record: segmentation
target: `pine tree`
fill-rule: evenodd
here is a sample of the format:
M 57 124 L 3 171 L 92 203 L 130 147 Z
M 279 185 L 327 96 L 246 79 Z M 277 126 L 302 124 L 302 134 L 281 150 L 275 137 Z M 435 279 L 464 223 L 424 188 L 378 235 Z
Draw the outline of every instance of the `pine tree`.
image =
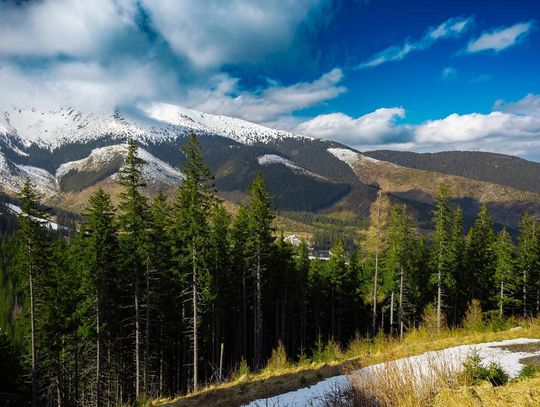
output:
M 255 280 L 254 331 L 253 363 L 256 368 L 260 368 L 262 363 L 263 342 L 263 314 L 262 316 L 263 287 L 267 270 L 274 244 L 274 238 L 272 235 L 272 221 L 274 217 L 270 206 L 271 200 L 270 194 L 264 182 L 262 175 L 258 173 L 251 186 L 248 192 L 249 204 L 247 211 L 248 224 L 247 227 L 249 232 L 248 236 L 247 245 L 249 264 L 249 268 L 252 273 Z
M 495 272 L 495 280 L 497 287 L 500 287 L 498 294 L 499 314 L 503 317 L 504 306 L 509 303 L 508 294 L 513 292 L 516 287 L 516 280 L 514 272 L 514 249 L 512 239 L 504 227 L 498 234 L 493 246 L 496 261 Z
M 526 212 L 522 218 L 520 224 L 519 247 L 519 253 L 517 261 L 517 266 L 522 275 L 521 280 L 522 302 L 523 316 L 526 317 L 532 315 L 532 297 L 538 276 L 538 271 L 540 267 L 540 258 L 539 239 L 535 220 Z
M 142 175 L 142 168 L 144 161 L 138 157 L 138 145 L 134 140 L 130 139 L 127 146 L 127 154 L 120 172 L 120 184 L 125 188 L 120 195 L 119 208 L 121 212 L 119 218 L 121 230 L 120 241 L 125 263 L 124 268 L 132 277 L 135 328 L 134 337 L 135 385 L 135 397 L 138 398 L 141 392 L 141 387 L 146 391 L 146 379 L 142 381 L 141 373 L 142 323 L 141 310 L 142 290 L 146 295 L 147 302 L 144 308 L 149 311 L 148 297 L 149 291 L 148 286 L 150 281 L 147 245 L 147 235 L 149 212 L 147 199 L 140 191 L 145 185 Z M 148 356 L 146 351 L 144 357 L 143 374 L 145 379 L 147 375 L 147 364 Z M 145 343 L 149 343 L 149 322 L 147 319 L 145 330 Z M 145 283 L 143 289 L 143 279 Z
M 379 271 L 381 256 L 386 247 L 386 235 L 387 221 L 389 209 L 389 199 L 379 190 L 377 198 L 371 207 L 370 214 L 370 226 L 367 233 L 367 239 L 365 243 L 367 252 L 374 257 L 374 269 L 372 291 L 372 319 L 371 334 L 373 338 L 377 330 L 377 304 L 379 300 L 379 291 L 378 287 L 380 278 Z
M 38 282 L 41 276 L 47 272 L 47 240 L 45 228 L 43 226 L 46 215 L 39 207 L 39 203 L 41 196 L 29 179 L 27 178 L 19 195 L 21 202 L 21 213 L 18 217 L 20 226 L 16 237 L 20 242 L 20 253 L 18 259 L 18 268 L 23 273 L 27 273 L 30 305 L 30 324 L 32 387 L 32 406 L 36 407 L 39 403 L 37 342 L 36 309 L 37 298 L 35 294 L 39 286 Z
M 388 247 L 385 258 L 385 269 L 384 290 L 391 294 L 391 298 L 398 297 L 398 328 L 400 335 L 402 339 L 404 323 L 406 299 L 409 283 L 409 277 L 414 272 L 415 252 L 414 224 L 407 210 L 406 205 L 400 205 L 392 208 L 390 215 L 390 220 L 388 226 Z M 392 334 L 394 327 L 394 301 L 391 301 L 390 318 L 390 333 Z
M 187 158 L 183 165 L 182 171 L 185 177 L 179 189 L 175 205 L 175 213 L 174 226 L 176 238 L 175 245 L 179 251 L 177 254 L 178 264 L 191 279 L 186 282 L 191 292 L 191 321 L 193 360 L 193 390 L 198 391 L 199 339 L 198 335 L 200 306 L 199 300 L 201 296 L 208 288 L 208 238 L 209 230 L 208 226 L 211 210 L 215 202 L 215 190 L 212 183 L 212 177 L 209 169 L 203 160 L 203 152 L 197 141 L 195 134 L 190 133 L 187 145 L 182 149 Z
M 467 302 L 478 299 L 484 309 L 489 307 L 488 301 L 493 297 L 492 289 L 494 285 L 495 263 L 495 257 L 493 251 L 493 246 L 495 239 L 495 235 L 487 206 L 483 205 L 474 224 L 467 234 L 465 252 L 465 267 L 468 278 Z
M 85 254 L 84 258 L 84 270 L 82 289 L 86 296 L 85 301 L 80 304 L 79 314 L 91 316 L 85 333 L 89 337 L 95 337 L 95 349 L 96 355 L 95 360 L 96 378 L 95 403 L 97 407 L 106 403 L 104 391 L 105 383 L 105 338 L 115 322 L 110 316 L 113 312 L 112 305 L 119 299 L 112 295 L 117 279 L 117 260 L 114 255 L 118 252 L 118 237 L 116 227 L 114 223 L 115 211 L 109 195 L 99 188 L 90 198 L 86 216 L 86 222 L 82 230 L 84 241 Z M 91 321 L 93 315 L 94 322 Z
M 436 303 L 437 321 L 437 330 L 441 331 L 443 316 L 443 293 L 447 287 L 450 290 L 455 283 L 454 266 L 453 260 L 454 256 L 453 250 L 453 223 L 454 217 L 452 209 L 450 205 L 451 195 L 450 187 L 446 184 L 442 183 L 439 188 L 435 197 L 436 201 L 436 208 L 434 212 L 434 217 L 435 229 L 432 239 L 432 252 L 431 254 L 432 268 L 435 272 L 436 285 L 437 289 Z

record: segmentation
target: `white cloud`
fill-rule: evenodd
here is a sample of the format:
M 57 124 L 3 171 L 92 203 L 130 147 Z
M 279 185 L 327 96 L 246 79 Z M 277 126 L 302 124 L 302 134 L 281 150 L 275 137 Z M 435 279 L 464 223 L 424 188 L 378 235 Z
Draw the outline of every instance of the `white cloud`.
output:
M 400 107 L 380 109 L 355 119 L 341 113 L 319 116 L 299 124 L 295 129 L 300 133 L 338 141 L 361 150 L 387 149 L 423 151 L 470 150 L 489 151 L 516 155 L 540 160 L 540 95 L 530 94 L 515 103 L 496 102 L 493 111 L 487 114 L 476 113 L 464 114 L 453 114 L 438 120 L 431 120 L 415 125 L 397 123 L 397 119 L 405 119 L 405 111 Z
M 465 51 L 469 53 L 474 53 L 488 50 L 492 50 L 498 52 L 517 44 L 527 36 L 534 27 L 533 21 L 518 23 L 509 27 L 500 27 L 488 32 L 484 32 L 480 37 L 470 42 Z
M 357 68 L 362 69 L 370 68 L 392 61 L 398 61 L 403 59 L 412 52 L 426 49 L 431 47 L 435 42 L 443 39 L 460 37 L 469 27 L 473 21 L 473 17 L 463 18 L 460 17 L 447 20 L 438 26 L 429 28 L 425 34 L 420 40 L 411 42 L 409 39 L 402 44 L 392 46 L 374 55 L 366 61 L 359 64 Z
M 129 0 L 103 1 L 58 0 L 54 1 L 31 2 L 20 6 L 9 2 L 1 2 L 0 7 L 0 39 L 0 56 L 16 56 L 47 57 L 61 54 L 74 57 L 88 57 L 101 53 L 106 46 L 123 31 L 134 27 L 135 3 Z
M 31 106 L 49 109 L 61 106 L 75 106 L 92 110 L 96 109 L 109 108 L 119 105 L 132 103 L 141 99 L 159 99 L 165 96 L 180 92 L 174 78 L 170 72 L 163 72 L 160 67 L 150 63 L 142 63 L 138 61 L 128 61 L 117 64 L 113 67 L 105 67 L 93 62 L 70 62 L 57 64 L 45 70 L 21 71 L 18 67 L 7 64 L 0 67 L 0 89 L 2 89 L 2 97 L 0 101 L 0 109 L 15 106 Z
M 522 115 L 533 115 L 540 116 L 540 95 L 529 94 L 522 99 L 516 102 L 511 103 L 507 103 L 502 100 L 497 101 L 494 106 L 494 110 L 499 110 L 501 111 L 514 113 Z
M 194 1 L 160 0 L 161 1 L 142 0 L 142 4 L 149 11 L 155 26 L 178 55 L 185 57 L 196 66 L 202 68 L 218 67 L 228 63 L 257 62 L 269 54 L 281 51 L 293 43 L 297 26 L 304 21 L 313 10 L 320 9 L 322 4 L 327 3 L 313 0 L 288 0 L 284 1 L 272 0 L 257 2 L 246 0 L 224 1 L 220 0 Z
M 301 134 L 339 141 L 349 145 L 354 145 L 368 143 L 377 143 L 401 136 L 409 127 L 404 125 L 400 126 L 396 124 L 397 120 L 405 117 L 405 110 L 402 108 L 380 108 L 375 111 L 357 118 L 353 118 L 342 113 L 338 113 L 319 115 L 312 119 L 299 124 L 294 130 Z
M 186 102 L 188 107 L 210 113 L 228 115 L 268 125 L 275 124 L 278 119 L 283 125 L 286 120 L 280 116 L 310 107 L 334 98 L 347 90 L 339 84 L 343 77 L 342 70 L 335 68 L 312 82 L 303 82 L 288 86 L 281 86 L 273 84 L 257 93 L 242 91 L 238 89 L 238 80 L 222 74 L 213 78 L 213 85 L 210 89 L 202 88 L 193 89 L 189 92 Z M 293 120 L 288 120 L 290 124 Z

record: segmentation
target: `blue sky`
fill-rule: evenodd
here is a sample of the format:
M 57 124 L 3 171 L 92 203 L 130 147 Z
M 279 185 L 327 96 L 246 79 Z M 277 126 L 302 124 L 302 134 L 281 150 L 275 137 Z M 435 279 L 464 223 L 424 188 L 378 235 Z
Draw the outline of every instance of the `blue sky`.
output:
M 47 0 L 26 2 L 0 1 L 0 86 L 2 106 L 29 105 L 50 108 L 65 104 L 88 109 L 107 109 L 116 106 L 134 106 L 157 102 L 173 103 L 211 113 L 224 114 L 304 134 L 336 140 L 360 149 L 388 148 L 419 151 L 466 150 L 498 151 L 540 161 L 540 5 L 535 1 L 467 1 L 339 0 L 335 1 L 291 0 L 256 2 L 245 0 L 159 0 L 119 0 L 113 1 Z

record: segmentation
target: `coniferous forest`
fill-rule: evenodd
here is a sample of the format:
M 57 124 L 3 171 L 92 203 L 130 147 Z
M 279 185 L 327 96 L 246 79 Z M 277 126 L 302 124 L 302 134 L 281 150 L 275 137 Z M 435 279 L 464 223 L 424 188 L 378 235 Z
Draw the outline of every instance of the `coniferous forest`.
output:
M 482 207 L 472 228 L 464 231 L 462 211 L 454 203 L 451 189 L 442 183 L 435 198 L 432 233 L 420 233 L 406 205 L 393 206 L 381 191 L 372 205 L 369 224 L 354 252 L 346 251 L 344 243 L 335 242 L 329 260 L 310 259 L 308 245 L 290 246 L 273 226 L 272 194 L 259 174 L 247 192 L 248 200 L 232 215 L 219 200 L 197 139 L 193 134 L 182 151 L 187 157 L 182 169 L 184 178 L 173 200 L 161 193 L 151 199 L 146 194 L 136 142 L 129 142 L 128 153 L 118 180 L 122 191 L 117 205 L 100 189 L 89 200 L 82 222 L 69 237 L 49 232 L 43 223 L 47 217 L 36 189 L 28 180 L 19 196 L 22 203 L 18 229 L 0 243 L 0 392 L 20 395 L 34 406 L 96 406 L 130 404 L 145 397 L 170 396 L 196 390 L 209 383 L 225 380 L 241 365 L 256 370 L 264 367 L 274 348 L 281 344 L 292 359 L 309 358 L 328 341 L 344 345 L 357 336 L 393 335 L 398 338 L 419 324 L 424 313 L 435 315 L 437 329 L 460 325 L 470 301 L 478 300 L 488 319 L 497 320 L 514 315 L 528 317 L 540 313 L 540 243 L 537 223 L 525 213 L 516 239 L 503 229 L 496 233 L 486 206 Z

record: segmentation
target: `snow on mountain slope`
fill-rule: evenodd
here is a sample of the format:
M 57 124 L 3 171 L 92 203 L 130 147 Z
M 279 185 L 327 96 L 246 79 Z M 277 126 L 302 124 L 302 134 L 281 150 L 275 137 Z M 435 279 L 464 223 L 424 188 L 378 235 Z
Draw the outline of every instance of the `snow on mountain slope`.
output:
M 124 118 L 118 111 L 93 113 L 83 112 L 73 108 L 63 108 L 53 111 L 40 111 L 34 108 L 13 108 L 5 112 L 0 120 L 0 136 L 9 141 L 17 140 L 26 148 L 33 144 L 52 150 L 66 144 L 77 142 L 83 143 L 103 137 L 108 136 L 115 138 L 121 138 L 132 137 L 143 142 L 150 140 L 171 138 L 176 137 L 176 132 L 169 126 L 155 127 Z
M 285 158 L 275 154 L 264 154 L 266 155 L 259 156 L 257 160 L 260 165 L 265 165 L 280 164 L 285 166 L 298 173 L 302 173 L 314 177 L 314 178 L 327 179 L 295 164 L 289 160 Z
M 208 114 L 169 104 L 153 103 L 136 109 L 130 108 L 111 111 L 93 112 L 86 112 L 70 107 L 47 111 L 42 111 L 35 108 L 12 108 L 5 111 L 0 116 L 0 139 L 20 155 L 27 154 L 14 145 L 15 140 L 25 149 L 34 144 L 40 147 L 52 150 L 69 143 L 84 143 L 105 137 L 116 139 L 134 138 L 143 144 L 176 139 L 190 130 L 205 134 L 223 136 L 244 144 L 265 143 L 286 138 L 310 138 L 269 128 L 231 117 Z
M 296 138 L 311 139 L 313 138 L 297 135 L 289 132 L 273 129 L 243 120 L 226 116 L 208 114 L 174 105 L 159 103 L 153 103 L 141 109 L 151 118 L 158 121 L 195 130 L 203 131 L 229 138 L 243 144 L 252 144 L 256 142 L 260 142 L 265 143 L 286 138 Z
M 349 149 L 343 148 L 329 148 L 326 150 L 340 160 L 346 163 L 350 166 L 354 163 L 370 163 L 388 165 L 395 165 L 385 161 L 381 161 L 367 156 Z
M 28 166 L 18 165 L 9 160 L 0 151 L 0 187 L 16 192 L 20 191 L 27 177 L 34 184 L 40 193 L 47 197 L 54 196 L 58 191 L 58 186 L 54 177 L 47 171 L 39 168 Z
M 98 171 L 108 164 L 112 163 L 116 160 L 122 162 L 127 152 L 127 146 L 123 144 L 99 148 L 93 149 L 89 156 L 83 159 L 62 164 L 58 169 L 55 175 L 58 182 L 67 174 L 73 171 L 77 172 L 86 171 Z M 183 174 L 178 170 L 139 147 L 138 155 L 145 163 L 142 169 L 142 173 L 144 178 L 147 183 L 160 183 L 174 185 L 179 184 L 183 178 Z

